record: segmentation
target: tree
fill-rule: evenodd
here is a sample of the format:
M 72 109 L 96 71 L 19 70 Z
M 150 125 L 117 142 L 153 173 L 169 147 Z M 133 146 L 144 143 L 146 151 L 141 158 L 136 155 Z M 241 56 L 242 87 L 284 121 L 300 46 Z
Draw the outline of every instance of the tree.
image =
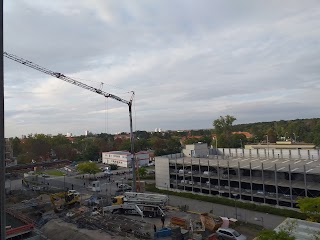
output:
M 267 229 L 262 231 L 258 234 L 258 240 L 289 240 L 293 240 L 297 239 L 293 236 L 290 236 L 290 233 L 286 232 L 285 230 L 281 230 L 278 232 L 274 231 L 276 230 L 271 230 Z
M 12 146 L 13 150 L 13 154 L 16 158 L 19 154 L 21 154 L 23 150 L 22 148 L 22 144 L 19 138 L 15 137 L 16 138 L 12 138 L 10 139 Z
M 227 116 L 220 116 L 220 118 L 213 121 L 213 125 L 215 129 L 216 134 L 221 135 L 230 136 L 232 131 L 232 126 L 233 122 L 237 119 L 235 117 L 230 115 L 225 115 Z
M 80 173 L 85 174 L 95 174 L 99 172 L 100 172 L 100 170 L 98 166 L 97 167 L 96 163 L 92 162 L 83 162 L 78 164 L 77 169 Z
M 320 222 L 320 197 L 311 198 L 309 197 L 303 197 L 305 198 L 301 198 L 297 199 L 298 206 L 302 212 L 307 214 L 308 218 L 307 220 L 315 222 Z
M 268 229 L 266 229 L 262 231 L 258 234 L 258 240 L 294 240 L 296 239 L 294 235 L 293 237 L 293 231 L 296 229 L 297 225 L 297 220 L 293 219 L 295 220 L 288 220 L 282 225 L 281 225 L 277 231 Z
M 115 164 L 109 164 L 110 168 L 110 170 L 117 170 L 118 168 L 119 167 Z
M 144 177 L 147 175 L 147 169 L 144 167 L 139 167 L 138 172 L 139 176 L 143 178 Z

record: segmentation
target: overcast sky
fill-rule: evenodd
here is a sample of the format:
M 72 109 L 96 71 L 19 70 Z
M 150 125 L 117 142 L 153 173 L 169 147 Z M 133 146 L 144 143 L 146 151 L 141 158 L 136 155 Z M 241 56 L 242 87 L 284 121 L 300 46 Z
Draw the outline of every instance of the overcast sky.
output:
M 320 43 L 320 1 L 287 1 L 201 0 L 197 1 L 191 0 L 57 0 L 53 1 L 35 0 L 4 1 L 4 50 L 34 62 L 53 71 L 62 73 L 91 86 L 99 88 L 100 82 L 104 82 L 102 90 L 128 100 L 131 96 L 130 90 L 135 92 L 133 112 L 133 129 L 151 131 L 158 127 L 165 130 L 211 128 L 213 119 L 229 114 L 237 118 L 235 124 L 243 123 L 320 117 Z M 80 136 L 86 130 L 96 133 L 106 132 L 111 133 L 129 131 L 128 106 L 113 99 L 107 100 L 102 96 L 49 76 L 5 58 L 5 133 L 7 137 L 38 133 L 53 134 L 70 132 Z

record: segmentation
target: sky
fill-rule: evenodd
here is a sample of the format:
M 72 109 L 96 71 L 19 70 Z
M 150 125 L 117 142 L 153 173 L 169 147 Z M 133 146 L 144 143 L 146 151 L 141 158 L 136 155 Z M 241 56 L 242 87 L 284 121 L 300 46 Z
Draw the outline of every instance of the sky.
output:
M 201 129 L 212 128 L 212 122 L 220 116 L 233 115 L 237 119 L 234 124 L 320 117 L 320 5 L 318 0 L 284 0 L 280 1 L 240 0 L 153 0 L 57 0 L 53 1 L 35 0 L 4 1 L 4 51 L 26 59 L 55 72 L 59 72 L 76 80 L 129 101 L 134 90 L 133 107 L 133 130 L 154 131 L 156 127 L 166 130 Z M 10 137 L 39 133 L 83 135 L 86 130 L 95 133 L 129 132 L 129 114 L 127 105 L 111 98 L 107 98 L 5 58 L 5 136 Z

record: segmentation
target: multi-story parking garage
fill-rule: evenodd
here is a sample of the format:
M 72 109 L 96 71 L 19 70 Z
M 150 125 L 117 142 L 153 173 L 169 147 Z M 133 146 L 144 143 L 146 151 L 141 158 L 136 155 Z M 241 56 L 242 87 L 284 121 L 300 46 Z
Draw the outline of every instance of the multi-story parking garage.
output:
M 293 159 L 289 158 L 248 157 L 241 155 L 243 157 L 234 157 L 222 155 L 214 156 L 209 155 L 205 158 L 196 158 L 186 157 L 181 153 L 173 155 L 165 156 L 156 158 L 155 164 L 156 172 L 156 185 L 158 188 L 167 189 L 178 191 L 185 191 L 210 195 L 218 195 L 231 198 L 238 198 L 244 200 L 275 205 L 294 207 L 296 206 L 296 199 L 301 196 L 315 197 L 320 196 L 320 162 L 318 156 L 312 160 L 310 157 Z

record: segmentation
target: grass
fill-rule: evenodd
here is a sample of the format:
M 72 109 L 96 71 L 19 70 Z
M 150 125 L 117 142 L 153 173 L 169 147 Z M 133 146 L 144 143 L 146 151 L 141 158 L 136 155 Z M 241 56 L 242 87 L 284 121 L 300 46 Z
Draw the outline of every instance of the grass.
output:
M 54 169 L 50 170 L 47 170 L 43 173 L 46 174 L 53 176 L 63 176 L 66 174 L 64 172 Z
M 146 184 L 145 188 L 146 188 L 147 191 L 176 196 L 188 198 L 197 200 L 225 205 L 230 206 L 234 206 L 234 200 L 232 199 L 216 197 L 217 196 L 208 196 L 196 194 L 194 194 L 190 192 L 178 192 L 166 190 L 161 190 L 156 188 L 154 184 Z M 260 205 L 248 202 L 237 202 L 237 207 L 254 211 L 260 212 L 267 213 L 280 216 L 287 217 L 295 218 L 305 220 L 308 216 L 304 213 L 294 210 L 278 208 L 267 205 Z

